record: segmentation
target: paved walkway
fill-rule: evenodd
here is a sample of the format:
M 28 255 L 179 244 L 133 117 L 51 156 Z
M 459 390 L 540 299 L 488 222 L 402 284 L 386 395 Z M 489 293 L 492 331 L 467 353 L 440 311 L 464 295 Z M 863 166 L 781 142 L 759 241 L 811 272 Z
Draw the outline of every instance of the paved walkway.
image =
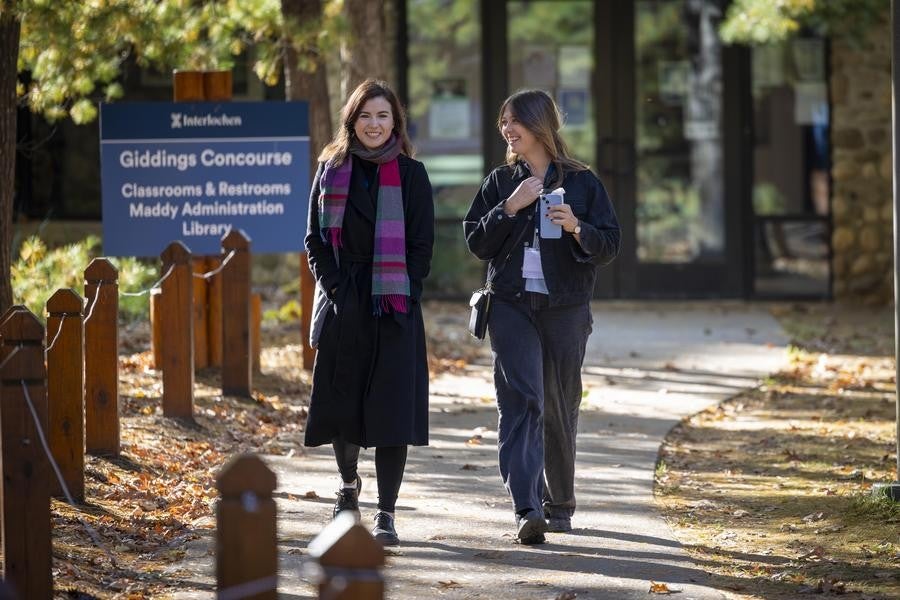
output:
M 548 544 L 530 547 L 514 544 L 512 512 L 496 468 L 496 417 L 489 365 L 470 365 L 463 374 L 445 375 L 432 382 L 430 447 L 412 448 L 397 513 L 397 526 L 403 545 L 388 556 L 386 597 L 394 599 L 467 598 L 554 599 L 573 591 L 579 599 L 647 599 L 651 581 L 665 583 L 683 599 L 723 599 L 721 592 L 705 586 L 706 574 L 682 550 L 653 504 L 652 487 L 657 451 L 666 433 L 679 420 L 755 384 L 759 378 L 783 366 L 786 338 L 764 306 L 740 303 L 597 303 L 594 310 L 594 331 L 590 339 L 584 378 L 587 393 L 581 415 L 576 490 L 579 505 L 570 534 L 548 534 Z M 314 598 L 313 588 L 301 571 L 306 546 L 330 516 L 336 479 L 330 448 L 308 449 L 301 457 L 264 457 L 279 479 L 280 598 Z M 371 451 L 361 459 L 363 523 L 369 525 L 375 510 L 376 491 Z M 195 558 L 193 568 L 199 581 L 212 582 L 212 556 Z M 181 598 L 212 597 L 208 594 L 183 594 Z M 312 490 L 319 498 L 303 499 Z M 195 542 L 202 548 L 209 540 Z

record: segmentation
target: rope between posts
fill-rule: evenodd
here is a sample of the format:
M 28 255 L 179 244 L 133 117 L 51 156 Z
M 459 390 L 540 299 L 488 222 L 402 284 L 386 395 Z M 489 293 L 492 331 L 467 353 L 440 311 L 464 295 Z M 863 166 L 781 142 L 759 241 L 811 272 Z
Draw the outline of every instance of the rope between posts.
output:
M 194 278 L 205 279 L 209 279 L 221 272 L 225 266 L 235 254 L 237 252 L 235 250 L 231 250 L 220 265 L 213 270 L 205 273 L 194 273 L 192 274 Z
M 90 309 L 88 314 L 84 320 L 82 324 L 86 324 L 91 319 L 99 297 L 99 293 L 102 286 L 98 283 L 96 286 L 95 293 L 94 297 L 90 305 Z
M 0 365 L 0 370 L 4 369 L 3 368 L 22 347 L 21 345 L 17 345 L 13 350 Z
M 175 265 L 174 262 L 162 277 L 148 288 L 137 292 L 120 292 L 120 295 L 124 296 L 133 297 L 137 297 L 145 295 L 149 293 L 154 289 L 158 287 L 162 282 L 170 276 L 174 269 Z
M 25 380 L 20 380 L 25 398 L 33 419 L 40 440 L 45 453 L 53 469 L 64 495 L 69 503 L 73 507 L 77 505 L 66 484 L 59 468 L 51 453 L 36 410 L 33 403 Z M 98 533 L 84 520 L 80 517 L 76 517 L 88 533 L 94 542 L 107 557 L 114 569 L 121 570 L 114 557 L 104 544 Z
M 63 324 L 67 315 L 64 312 L 61 317 L 57 333 L 55 335 L 52 341 L 46 348 L 44 352 L 45 360 L 50 350 L 52 349 L 59 338 L 63 330 Z

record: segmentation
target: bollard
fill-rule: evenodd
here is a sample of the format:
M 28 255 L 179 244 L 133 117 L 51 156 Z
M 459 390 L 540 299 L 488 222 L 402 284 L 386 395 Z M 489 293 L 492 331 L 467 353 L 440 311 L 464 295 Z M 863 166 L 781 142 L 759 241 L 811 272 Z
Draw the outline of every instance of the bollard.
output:
M 85 401 L 85 437 L 87 453 L 100 456 L 118 456 L 120 451 L 118 372 L 118 271 L 107 258 L 94 258 L 84 271 L 85 285 L 84 289 L 87 305 L 84 310 Z
M 276 489 L 276 476 L 259 457 L 251 454 L 243 454 L 233 459 L 224 466 L 217 477 L 217 488 L 221 496 L 217 506 L 216 574 L 219 595 L 228 588 L 237 597 L 261 600 L 275 600 L 277 596 L 277 569 L 278 565 L 276 527 L 276 516 L 277 508 L 271 493 Z
M 161 256 L 163 274 L 173 267 L 172 273 L 162 282 L 161 314 L 165 321 L 162 326 L 163 413 L 165 417 L 193 418 L 193 387 L 194 383 L 193 354 L 193 318 L 192 300 L 193 282 L 190 251 L 183 243 L 177 241 L 169 244 Z
M 385 564 L 383 547 L 369 532 L 366 528 L 356 522 L 355 516 L 346 511 L 341 513 L 318 534 L 310 543 L 308 547 L 309 555 L 318 563 L 319 591 L 319 599 L 344 600 L 384 600 L 384 581 L 380 570 Z
M 223 302 L 222 312 L 223 316 L 222 326 L 223 338 L 222 384 L 223 394 L 249 397 L 251 392 L 252 370 L 250 328 L 250 292 L 251 270 L 250 239 L 243 230 L 233 229 L 222 239 L 223 254 L 234 253 L 220 274 L 222 278 Z
M 67 488 L 73 499 L 79 502 L 84 501 L 84 345 L 82 313 L 83 300 L 73 289 L 60 289 L 46 302 L 47 318 L 47 360 L 48 436 L 51 453 L 59 468 Z M 63 487 L 57 479 L 53 477 L 50 488 L 54 497 L 65 497 Z
M 2 343 L 0 347 L 0 468 L 2 472 L 2 495 L 0 505 L 2 511 L 3 539 L 0 547 L 3 557 L 3 578 L 21 598 L 48 599 L 52 598 L 50 519 L 50 486 L 51 468 L 38 431 L 38 426 L 46 432 L 47 416 L 46 377 L 44 362 L 44 327 L 29 310 L 12 310 L 0 324 Z M 31 406 L 39 418 L 36 426 Z

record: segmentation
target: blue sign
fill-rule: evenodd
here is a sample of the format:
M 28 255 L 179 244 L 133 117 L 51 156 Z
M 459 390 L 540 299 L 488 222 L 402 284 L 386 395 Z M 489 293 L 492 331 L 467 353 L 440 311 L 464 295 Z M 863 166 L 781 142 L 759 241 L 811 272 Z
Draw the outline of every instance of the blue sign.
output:
M 243 229 L 250 238 L 253 253 L 302 252 L 308 208 L 310 158 L 307 103 L 299 102 L 155 103 L 102 104 L 100 125 L 103 232 L 103 253 L 112 256 L 159 256 L 170 242 L 180 240 L 196 255 L 219 255 L 222 237 L 234 228 Z

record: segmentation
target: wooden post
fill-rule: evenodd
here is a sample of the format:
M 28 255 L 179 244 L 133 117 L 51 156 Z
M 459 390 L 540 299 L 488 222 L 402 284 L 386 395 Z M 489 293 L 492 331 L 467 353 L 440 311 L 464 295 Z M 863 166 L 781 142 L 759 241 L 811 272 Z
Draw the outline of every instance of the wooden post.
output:
M 44 364 L 44 327 L 30 311 L 13 310 L 1 324 L 0 369 L 0 468 L 2 472 L 2 535 L 3 577 L 21 598 L 49 599 L 53 596 L 51 575 L 50 486 L 51 468 L 39 435 L 23 386 L 24 381 L 32 405 L 38 416 L 39 426 L 47 432 L 47 417 L 46 375 Z
M 118 456 L 120 451 L 118 376 L 118 271 L 107 258 L 94 258 L 85 270 L 85 281 L 84 294 L 87 301 L 84 324 L 85 388 L 85 429 L 86 451 L 92 455 Z
M 255 371 L 260 371 L 261 367 L 261 323 L 262 317 L 261 294 L 257 292 L 251 294 L 251 308 L 250 315 L 251 337 L 251 344 L 252 366 Z
M 47 302 L 47 379 L 49 438 L 50 449 L 72 498 L 79 502 L 84 501 L 84 341 L 82 316 L 83 300 L 73 289 L 59 289 Z M 57 479 L 53 477 L 50 488 L 52 496 L 61 497 L 65 495 L 62 486 Z
M 241 230 L 233 229 L 223 238 L 222 245 L 223 255 L 234 253 L 219 275 L 222 279 L 223 342 L 222 385 L 223 394 L 249 397 L 251 392 L 252 370 L 250 339 L 250 293 L 251 271 L 250 238 Z
M 207 333 L 208 343 L 209 367 L 222 367 L 222 325 L 223 321 L 222 302 L 222 276 L 215 276 L 207 280 L 208 306 Z M 207 270 L 211 272 L 218 268 L 221 264 L 221 257 L 207 257 Z
M 193 282 L 190 251 L 183 243 L 177 241 L 169 244 L 161 256 L 163 274 L 173 267 L 173 271 L 162 283 L 161 313 L 165 321 L 162 326 L 163 415 L 167 417 L 193 418 L 193 387 L 194 383 L 193 354 Z
M 204 93 L 203 71 L 173 70 L 173 91 L 174 101 L 178 102 L 201 101 L 205 100 Z
M 319 599 L 329 598 L 333 600 L 384 600 L 384 582 L 380 570 L 385 564 L 383 547 L 348 511 L 341 513 L 318 534 L 310 543 L 308 547 L 309 554 L 320 566 Z
M 194 317 L 194 367 L 198 369 L 210 366 L 218 367 L 222 365 L 221 302 L 221 284 L 213 280 L 195 278 L 193 299 Z M 232 74 L 231 70 L 211 71 L 188 71 L 174 70 L 173 75 L 173 101 L 178 102 L 201 101 L 219 102 L 232 100 Z M 201 273 L 215 269 L 218 263 L 212 265 L 214 258 L 198 256 L 194 258 L 194 272 Z
M 232 98 L 232 73 L 229 69 L 219 71 L 207 71 L 203 72 L 203 79 L 204 97 L 206 101 L 230 101 Z
M 0 325 L 4 321 L 15 312 L 24 311 L 28 311 L 27 307 L 23 305 L 17 304 L 18 305 L 13 305 L 8 308 L 3 314 L 0 318 Z
M 208 287 L 206 278 L 193 277 L 193 312 L 194 334 L 194 369 L 206 368 L 209 364 L 208 339 L 207 334 L 208 330 L 207 323 L 209 313 L 208 308 Z M 202 274 L 206 272 L 207 262 L 204 257 L 192 257 L 192 269 L 195 274 Z
M 151 350 L 153 361 L 153 367 L 156 369 L 162 369 L 162 327 L 163 319 L 161 313 L 161 297 L 162 291 L 160 287 L 150 289 L 150 311 L 151 333 Z
M 256 592 L 240 596 L 259 600 L 275 600 L 277 596 L 277 572 L 276 505 L 271 493 L 276 489 L 276 476 L 261 459 L 254 455 L 244 454 L 233 459 L 223 467 L 217 478 L 217 485 L 220 495 L 217 510 L 216 570 L 218 592 L 245 584 Z
M 310 371 L 313 367 L 315 355 L 315 349 L 309 345 L 309 339 L 311 324 L 312 308 L 314 292 L 316 283 L 309 266 L 306 252 L 300 255 L 300 284 L 301 306 L 301 331 L 303 354 L 303 368 Z

